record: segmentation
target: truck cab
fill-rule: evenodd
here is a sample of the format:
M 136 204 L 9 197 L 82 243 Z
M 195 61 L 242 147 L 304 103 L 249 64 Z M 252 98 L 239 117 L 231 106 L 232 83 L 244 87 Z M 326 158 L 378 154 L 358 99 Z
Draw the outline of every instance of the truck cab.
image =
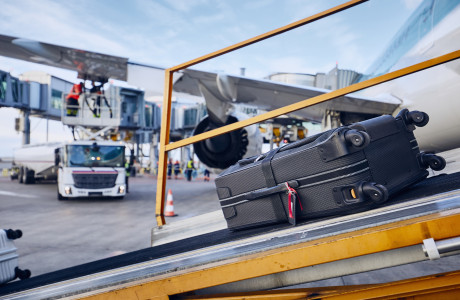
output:
M 56 163 L 58 170 L 58 179 L 57 177 L 58 189 L 57 196 L 59 200 L 63 200 L 67 198 L 82 197 L 112 197 L 123 198 L 126 193 L 125 149 L 125 145 L 121 142 L 103 141 L 76 141 L 66 144 L 57 150 L 56 155 Z

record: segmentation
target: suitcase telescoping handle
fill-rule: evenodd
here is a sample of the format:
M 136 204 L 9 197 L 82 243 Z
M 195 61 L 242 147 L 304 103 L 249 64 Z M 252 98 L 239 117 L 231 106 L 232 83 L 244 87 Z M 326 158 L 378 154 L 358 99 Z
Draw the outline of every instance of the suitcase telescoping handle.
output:
M 296 148 L 307 144 L 315 142 L 320 136 L 328 135 L 334 130 L 330 130 L 323 133 L 319 133 L 315 135 L 305 138 L 290 144 L 287 144 L 279 148 L 274 149 L 269 152 L 247 158 L 242 159 L 238 161 L 238 165 L 242 166 L 263 160 L 271 151 L 281 152 L 287 150 L 294 148 Z

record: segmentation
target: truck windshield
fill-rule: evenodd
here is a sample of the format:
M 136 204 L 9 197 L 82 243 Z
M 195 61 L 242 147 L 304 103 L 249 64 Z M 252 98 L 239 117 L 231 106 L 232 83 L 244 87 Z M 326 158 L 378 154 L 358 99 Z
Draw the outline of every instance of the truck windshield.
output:
M 95 143 L 91 145 L 67 145 L 67 165 L 70 167 L 123 167 L 124 163 L 124 146 L 108 146 L 98 145 Z

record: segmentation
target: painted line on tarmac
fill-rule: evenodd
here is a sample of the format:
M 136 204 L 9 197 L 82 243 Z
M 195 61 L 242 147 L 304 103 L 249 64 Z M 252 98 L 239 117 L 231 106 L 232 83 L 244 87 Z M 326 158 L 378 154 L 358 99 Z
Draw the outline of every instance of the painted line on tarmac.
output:
M 37 196 L 33 195 L 25 194 L 13 193 L 15 192 L 1 191 L 0 189 L 0 195 L 12 196 L 16 197 L 31 198 L 37 198 Z

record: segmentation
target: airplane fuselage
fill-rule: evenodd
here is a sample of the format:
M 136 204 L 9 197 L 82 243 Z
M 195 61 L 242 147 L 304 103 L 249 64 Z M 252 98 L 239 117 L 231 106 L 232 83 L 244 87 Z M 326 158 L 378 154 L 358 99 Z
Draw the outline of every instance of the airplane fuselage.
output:
M 389 97 L 400 100 L 401 104 L 394 114 L 398 113 L 400 109 L 419 110 L 428 113 L 430 117 L 430 123 L 424 128 L 423 133 L 415 131 L 421 150 L 438 152 L 460 147 L 460 61 L 456 60 L 451 62 L 403 77 L 365 90 L 361 94 L 365 96 L 381 98 Z M 402 57 L 398 61 L 389 71 L 395 70 L 460 49 L 460 6 L 457 6 L 427 34 L 416 43 L 414 47 Z

